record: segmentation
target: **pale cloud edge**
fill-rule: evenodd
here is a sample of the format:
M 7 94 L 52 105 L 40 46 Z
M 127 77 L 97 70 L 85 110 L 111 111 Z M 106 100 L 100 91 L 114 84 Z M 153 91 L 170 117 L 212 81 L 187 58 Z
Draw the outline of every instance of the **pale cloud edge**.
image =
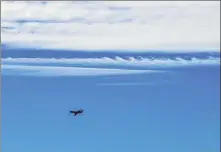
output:
M 145 1 L 141 2 L 125 1 L 116 2 L 112 1 L 108 2 L 101 1 L 97 2 L 48 2 L 44 3 L 40 2 L 6 2 L 1 2 L 2 6 L 1 25 L 1 31 L 2 44 L 6 44 L 14 46 L 24 47 L 58 49 L 92 51 L 96 50 L 103 51 L 109 50 L 116 51 L 134 51 L 163 50 L 179 52 L 194 51 L 220 51 L 220 1 L 215 1 L 211 2 L 207 1 L 165 2 L 153 2 Z
M 149 73 L 157 73 L 162 72 L 164 71 L 145 70 L 137 70 L 117 69 L 97 68 L 88 68 L 82 67 L 84 68 L 78 67 L 72 67 L 52 66 L 38 66 L 20 65 L 6 65 L 2 66 L 2 75 L 14 75 L 19 76 L 17 75 L 26 76 L 35 76 L 40 77 L 38 76 L 48 77 L 52 77 L 71 76 L 104 76 L 123 75 L 140 74 Z

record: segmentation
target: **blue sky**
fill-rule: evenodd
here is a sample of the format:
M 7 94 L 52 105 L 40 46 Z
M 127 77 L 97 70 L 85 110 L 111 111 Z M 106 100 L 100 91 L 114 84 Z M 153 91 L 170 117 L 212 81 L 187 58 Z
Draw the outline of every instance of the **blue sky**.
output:
M 109 2 L 101 1 L 94 2 L 1 2 L 2 8 L 1 25 L 2 47 L 2 134 L 2 151 L 7 152 L 15 151 L 22 152 L 37 152 L 41 151 L 66 152 L 78 151 L 85 152 L 126 152 L 143 151 L 160 152 L 164 151 L 175 152 L 220 152 L 220 29 L 220 2 Z M 83 108 L 85 112 L 83 116 L 75 117 L 69 114 L 69 110 L 78 109 Z

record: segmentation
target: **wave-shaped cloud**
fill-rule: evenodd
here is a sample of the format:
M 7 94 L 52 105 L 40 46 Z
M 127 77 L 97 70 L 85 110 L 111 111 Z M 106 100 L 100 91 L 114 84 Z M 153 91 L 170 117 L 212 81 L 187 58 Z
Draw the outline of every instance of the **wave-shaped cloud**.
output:
M 9 44 L 17 46 L 58 49 L 83 50 L 98 50 L 103 51 L 108 50 L 129 51 L 144 50 L 142 51 L 153 50 L 178 50 L 182 51 L 195 50 L 205 51 L 212 50 L 219 50 L 220 44 L 220 1 L 212 2 L 207 1 L 195 2 L 144 2 L 130 2 L 128 1 L 122 2 L 48 2 L 6 2 L 1 2 L 2 6 L 1 22 L 2 40 L 2 44 Z
M 52 66 L 38 66 L 20 65 L 3 65 L 2 68 L 2 74 L 5 75 L 14 75 L 33 76 L 99 76 L 118 75 L 138 74 L 147 73 L 161 72 L 163 71 L 145 70 L 137 70 L 117 69 L 97 68 L 88 68 L 72 67 Z
M 220 58 L 212 57 L 210 57 L 206 59 L 192 58 L 189 60 L 181 58 L 171 59 L 164 58 L 160 59 L 148 58 L 144 58 L 136 59 L 132 57 L 127 58 L 129 59 L 125 59 L 118 57 L 114 59 L 106 57 L 102 57 L 104 58 L 74 58 L 70 59 L 64 58 L 60 59 L 50 58 L 6 58 L 2 59 L 2 63 L 5 64 L 33 64 L 42 65 L 47 64 L 51 65 L 55 64 L 56 65 L 66 65 L 71 66 L 75 65 L 92 66 L 98 66 L 113 65 L 117 66 L 146 67 L 165 67 L 184 66 L 205 65 L 216 65 L 220 64 Z
M 105 57 L 101 58 L 63 58 L 59 59 L 53 58 L 2 58 L 2 75 L 19 75 L 42 76 L 95 76 L 114 75 L 137 74 L 157 72 L 166 72 L 161 70 L 169 67 L 180 67 L 206 65 L 220 65 L 220 58 L 216 57 L 210 57 L 206 59 L 194 58 L 189 59 L 179 58 L 172 59 L 168 58 L 143 58 L 137 59 L 133 57 L 126 59 L 119 57 L 112 58 Z M 162 68 L 160 70 L 157 68 Z

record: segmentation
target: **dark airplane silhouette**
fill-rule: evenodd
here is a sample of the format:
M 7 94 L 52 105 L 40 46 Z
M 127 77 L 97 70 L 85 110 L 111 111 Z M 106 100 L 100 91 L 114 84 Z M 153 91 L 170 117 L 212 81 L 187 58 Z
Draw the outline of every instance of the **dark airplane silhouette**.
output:
M 74 114 L 75 117 L 78 113 L 79 114 L 83 113 L 84 110 L 80 109 L 81 110 L 74 111 L 70 111 L 70 113 Z

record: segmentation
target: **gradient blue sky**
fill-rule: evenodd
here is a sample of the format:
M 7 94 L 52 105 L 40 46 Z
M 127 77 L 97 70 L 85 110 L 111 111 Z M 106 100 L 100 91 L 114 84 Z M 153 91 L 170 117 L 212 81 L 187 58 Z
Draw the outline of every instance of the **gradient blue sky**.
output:
M 98 2 L 7 2 L 2 2 L 1 30 L 2 40 L 2 130 L 2 152 L 9 152 L 13 151 L 20 152 L 71 152 L 75 151 L 86 152 L 132 152 L 136 151 L 145 152 L 149 151 L 154 152 L 220 152 L 220 146 L 220 12 L 220 2 L 110 2 Z M 83 108 L 85 112 L 83 116 L 75 117 L 69 114 L 69 110 Z

